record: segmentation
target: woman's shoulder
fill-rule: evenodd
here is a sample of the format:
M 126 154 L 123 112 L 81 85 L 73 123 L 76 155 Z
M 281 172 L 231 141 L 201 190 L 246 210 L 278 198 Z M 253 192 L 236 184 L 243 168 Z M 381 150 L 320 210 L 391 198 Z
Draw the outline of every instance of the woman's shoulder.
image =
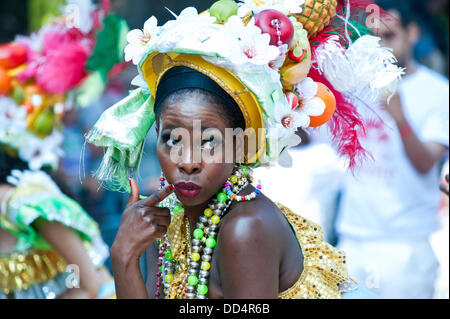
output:
M 238 202 L 223 218 L 219 233 L 223 234 L 228 240 L 233 239 L 237 241 L 247 241 L 251 239 L 260 241 L 264 241 L 270 238 L 272 242 L 276 243 L 280 233 L 284 231 L 289 227 L 287 222 L 277 205 L 261 193 L 258 197 L 250 201 Z

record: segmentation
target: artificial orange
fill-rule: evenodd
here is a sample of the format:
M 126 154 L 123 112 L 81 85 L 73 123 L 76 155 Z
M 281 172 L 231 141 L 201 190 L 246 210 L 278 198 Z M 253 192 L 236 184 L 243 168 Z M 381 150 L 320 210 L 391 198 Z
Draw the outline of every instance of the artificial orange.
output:
M 321 99 L 325 103 L 326 107 L 322 115 L 318 116 L 310 116 L 310 127 L 316 127 L 320 126 L 324 124 L 330 120 L 334 114 L 336 109 L 336 99 L 334 95 L 330 89 L 324 84 L 319 82 L 315 82 L 318 86 L 318 90 L 316 96 Z

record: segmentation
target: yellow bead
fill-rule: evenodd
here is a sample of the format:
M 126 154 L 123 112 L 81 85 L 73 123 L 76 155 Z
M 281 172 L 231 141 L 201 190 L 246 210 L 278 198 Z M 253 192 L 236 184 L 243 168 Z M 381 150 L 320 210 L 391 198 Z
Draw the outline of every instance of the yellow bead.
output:
M 206 261 L 204 261 L 203 263 L 202 261 L 201 268 L 203 270 L 208 271 L 210 268 L 210 263 Z
M 200 260 L 200 254 L 196 252 L 194 252 L 193 254 L 192 252 L 191 258 L 192 260 L 196 262 L 196 261 Z
M 211 208 L 208 208 L 204 210 L 204 215 L 208 218 L 212 216 L 213 214 L 213 212 Z
M 215 225 L 217 225 L 220 221 L 220 217 L 217 215 L 215 215 L 211 217 L 211 223 Z
M 231 175 L 230 178 L 229 178 L 232 183 L 235 184 L 239 181 L 238 180 L 237 176 L 233 175 Z
M 170 283 L 174 280 L 172 279 L 174 279 L 172 274 L 168 274 L 163 278 L 165 278 L 165 282 Z

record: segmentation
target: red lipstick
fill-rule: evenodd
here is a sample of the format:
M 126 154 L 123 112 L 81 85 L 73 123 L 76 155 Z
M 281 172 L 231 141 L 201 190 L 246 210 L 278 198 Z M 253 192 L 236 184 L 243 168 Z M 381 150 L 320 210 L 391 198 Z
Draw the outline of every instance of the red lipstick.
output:
M 187 182 L 180 182 L 176 184 L 175 185 L 176 191 L 178 191 L 180 195 L 184 196 L 185 197 L 192 198 L 196 196 L 200 193 L 202 188 L 196 184 L 195 183 Z

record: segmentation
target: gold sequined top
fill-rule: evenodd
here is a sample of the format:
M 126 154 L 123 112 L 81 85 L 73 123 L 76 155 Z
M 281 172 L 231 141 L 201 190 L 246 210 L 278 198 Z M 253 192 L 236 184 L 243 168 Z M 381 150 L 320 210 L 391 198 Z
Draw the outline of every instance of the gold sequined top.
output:
M 289 289 L 280 293 L 277 298 L 284 299 L 332 299 L 341 298 L 341 293 L 339 290 L 339 285 L 349 280 L 345 263 L 345 256 L 343 252 L 335 248 L 323 240 L 323 232 L 320 226 L 300 216 L 295 214 L 289 209 L 281 204 L 277 204 L 295 230 L 296 236 L 300 244 L 304 258 L 303 263 L 303 270 L 297 282 Z M 174 258 L 174 260 L 185 261 L 190 254 L 190 231 L 182 211 L 172 215 L 172 220 L 167 233 L 168 238 Z M 173 299 L 182 299 L 186 296 L 184 291 L 187 285 L 187 272 L 189 265 L 185 262 L 178 262 L 175 266 L 174 278 L 166 294 L 166 298 Z
M 304 258 L 303 263 L 303 270 L 297 282 L 289 289 L 279 294 L 278 298 L 283 299 L 333 299 L 340 298 L 341 294 L 338 286 L 348 280 L 347 269 L 345 265 L 345 256 L 344 252 L 337 249 L 323 240 L 323 232 L 320 226 L 294 213 L 286 207 L 280 204 L 277 204 L 295 230 L 296 236 L 301 246 Z
M 36 283 L 40 283 L 48 281 L 54 278 L 59 274 L 65 271 L 66 267 L 66 262 L 59 254 L 52 250 L 40 250 L 36 251 L 32 250 L 27 252 L 20 252 L 4 255 L 0 255 L 0 291 L 7 294 L 20 290 L 25 290 L 27 289 Z

